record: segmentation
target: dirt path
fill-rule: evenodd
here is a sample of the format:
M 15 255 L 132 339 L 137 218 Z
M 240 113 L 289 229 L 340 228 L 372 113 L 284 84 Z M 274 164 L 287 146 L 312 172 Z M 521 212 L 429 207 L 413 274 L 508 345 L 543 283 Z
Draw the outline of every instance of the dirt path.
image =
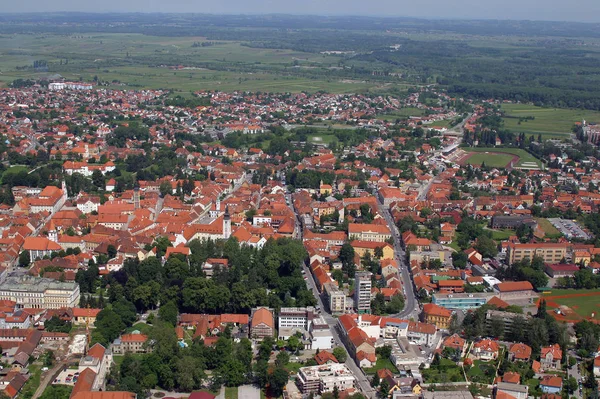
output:
M 61 370 L 69 364 L 70 359 L 68 358 L 57 364 L 51 369 L 49 371 L 45 372 L 45 376 L 41 379 L 40 384 L 31 399 L 35 399 L 39 398 L 49 384 L 52 383 Z

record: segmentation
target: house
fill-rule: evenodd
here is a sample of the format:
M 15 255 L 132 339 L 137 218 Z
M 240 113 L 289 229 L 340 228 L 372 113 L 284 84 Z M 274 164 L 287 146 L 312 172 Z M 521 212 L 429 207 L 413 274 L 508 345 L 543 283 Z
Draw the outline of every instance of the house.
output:
M 457 334 L 456 333 L 452 335 L 445 338 L 442 344 L 443 349 L 444 348 L 450 348 L 454 349 L 458 351 L 462 354 L 466 348 L 466 340 L 461 337 Z
M 540 381 L 540 389 L 545 393 L 554 394 L 560 392 L 562 389 L 562 378 L 558 376 L 550 375 L 545 375 Z
M 275 331 L 274 317 L 271 309 L 264 307 L 259 307 L 252 310 L 250 326 L 250 334 L 252 338 L 261 340 L 264 338 L 273 336 Z
M 431 346 L 433 342 L 436 331 L 436 326 L 432 324 L 418 322 L 414 322 L 410 321 L 408 326 L 407 335 L 407 339 L 417 345 L 422 345 Z
M 541 366 L 543 370 L 554 369 L 560 369 L 563 353 L 558 343 L 550 346 L 541 348 L 540 361 Z
M 593 373 L 596 377 L 600 376 L 600 356 L 599 356 L 594 359 L 593 368 Z
M 392 246 L 388 243 L 383 243 L 372 241 L 366 241 L 354 240 L 350 243 L 354 249 L 355 253 L 359 255 L 362 259 L 368 251 L 371 257 L 375 257 L 375 254 L 378 247 L 381 251 L 382 257 L 379 259 L 386 260 L 394 259 L 394 250 Z
M 52 252 L 58 252 L 62 250 L 62 247 L 57 243 L 45 237 L 26 237 L 23 245 L 22 249 L 29 252 L 30 258 L 33 261 L 37 259 L 41 259 L 45 256 L 51 256 Z
M 330 352 L 326 350 L 321 350 L 323 351 L 319 351 L 319 353 L 315 354 L 314 358 L 317 364 L 320 365 L 334 363 L 338 363 L 338 361 L 334 355 Z
M 451 311 L 436 304 L 431 303 L 423 304 L 423 319 L 426 323 L 433 324 L 439 329 L 448 329 L 450 324 L 452 313 Z
M 128 353 L 145 353 L 148 351 L 148 347 L 144 344 L 147 342 L 148 338 L 145 334 L 133 333 L 131 334 L 125 334 L 115 340 L 112 347 L 113 354 L 117 354 L 118 355 Z
M 97 316 L 101 309 L 85 308 L 73 308 L 72 313 L 73 315 L 72 320 L 75 325 L 83 325 L 93 327 Z
M 520 377 L 519 373 L 515 372 L 512 372 L 508 371 L 510 372 L 505 372 L 505 373 L 502 377 L 502 382 L 504 382 L 512 384 L 519 384 L 520 382 Z
M 529 362 L 532 352 L 532 348 L 529 346 L 522 343 L 515 343 L 509 348 L 508 355 L 508 359 L 513 362 L 516 361 L 520 361 Z
M 481 340 L 474 344 L 471 353 L 479 359 L 484 360 L 488 360 L 497 359 L 499 352 L 499 346 L 497 342 L 487 338 Z

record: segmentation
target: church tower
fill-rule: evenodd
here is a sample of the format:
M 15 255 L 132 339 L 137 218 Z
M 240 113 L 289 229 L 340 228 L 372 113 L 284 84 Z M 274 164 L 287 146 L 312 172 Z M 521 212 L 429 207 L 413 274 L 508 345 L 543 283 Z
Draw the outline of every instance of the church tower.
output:
M 136 183 L 133 190 L 133 195 L 134 209 L 136 209 L 136 210 L 140 208 L 140 188 L 137 182 Z
M 228 205 L 227 207 L 226 205 L 223 222 L 223 238 L 228 240 L 231 235 L 231 222 Z
M 51 220 L 49 225 L 48 232 L 48 239 L 56 243 L 58 242 L 58 233 L 52 220 Z

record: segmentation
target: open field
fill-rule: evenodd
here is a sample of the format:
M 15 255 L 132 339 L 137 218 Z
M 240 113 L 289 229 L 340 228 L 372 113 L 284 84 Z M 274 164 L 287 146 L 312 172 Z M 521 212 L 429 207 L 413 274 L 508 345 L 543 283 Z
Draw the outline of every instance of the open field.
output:
M 556 227 L 551 224 L 547 219 L 543 218 L 536 218 L 536 220 L 541 229 L 545 232 L 546 236 L 551 237 L 557 237 L 561 236 L 561 234 Z
M 378 114 L 376 118 L 388 121 L 394 121 L 397 119 L 402 119 L 413 116 L 417 117 L 418 116 L 424 116 L 426 112 L 422 109 L 412 107 L 408 107 L 399 109 L 392 113 L 384 114 Z
M 506 167 L 513 159 L 513 167 L 526 167 L 529 165 L 534 165 L 541 168 L 541 162 L 535 157 L 524 150 L 516 148 L 486 148 L 474 147 L 472 148 L 464 148 L 463 151 L 474 154 L 467 158 L 462 160 L 463 164 L 469 163 L 475 165 L 479 165 L 485 161 L 486 166 L 497 167 Z
M 574 122 L 580 122 L 584 119 L 590 122 L 600 122 L 600 112 L 592 111 L 569 109 L 545 108 L 524 104 L 504 104 L 502 107 L 508 117 L 503 118 L 505 127 L 511 131 L 537 135 L 541 133 L 546 138 L 566 138 L 571 133 Z M 534 117 L 534 120 L 527 120 L 518 118 Z
M 365 368 L 364 370 L 366 374 L 374 374 L 378 371 L 377 370 L 386 368 L 392 371 L 392 373 L 398 373 L 398 371 L 394 364 L 388 359 L 386 359 L 378 358 L 375 366 L 371 368 Z
M 337 56 L 282 49 L 260 49 L 247 47 L 236 41 L 207 41 L 202 37 L 165 37 L 131 34 L 94 33 L 83 35 L 69 35 L 47 34 L 34 35 L 20 34 L 0 37 L 0 85 L 6 85 L 18 78 L 41 78 L 55 74 L 59 74 L 70 80 L 92 81 L 96 76 L 101 82 L 109 82 L 113 88 L 123 88 L 119 83 L 135 88 L 172 89 L 181 92 L 204 90 L 217 90 L 228 91 L 241 90 L 279 92 L 323 91 L 339 93 L 363 92 L 382 85 L 374 82 L 328 77 L 312 71 L 326 71 L 336 66 L 341 57 Z M 36 59 L 48 61 L 48 71 L 35 71 L 31 66 Z M 186 69 L 170 69 L 169 66 L 181 66 Z M 200 43 L 211 43 L 204 46 Z
M 548 310 L 557 320 L 564 321 L 575 322 L 585 319 L 600 322 L 600 290 L 587 290 L 566 289 L 562 290 L 553 290 L 548 294 L 544 294 L 542 298 L 546 300 Z M 555 309 L 559 309 L 562 314 L 556 314 Z

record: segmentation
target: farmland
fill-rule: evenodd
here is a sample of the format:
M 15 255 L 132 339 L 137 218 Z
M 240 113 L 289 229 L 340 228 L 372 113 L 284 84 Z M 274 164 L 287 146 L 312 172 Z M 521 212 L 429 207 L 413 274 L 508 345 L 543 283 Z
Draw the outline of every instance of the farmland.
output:
M 600 112 L 583 110 L 549 108 L 545 108 L 524 104 L 503 104 L 502 109 L 506 115 L 503 119 L 505 128 L 518 133 L 522 132 L 535 135 L 541 134 L 546 138 L 565 138 L 571 133 L 573 125 L 577 122 L 584 120 L 591 122 L 600 122 Z M 531 117 L 535 119 L 526 119 Z

